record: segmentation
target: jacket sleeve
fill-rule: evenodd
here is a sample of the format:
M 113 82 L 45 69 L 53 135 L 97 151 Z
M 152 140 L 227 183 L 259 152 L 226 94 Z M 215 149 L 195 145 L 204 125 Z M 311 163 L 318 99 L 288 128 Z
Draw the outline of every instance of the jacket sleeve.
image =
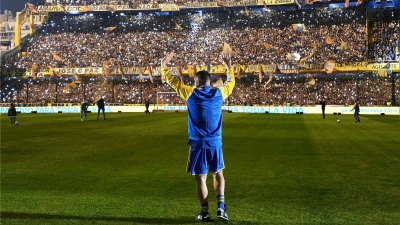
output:
M 350 111 L 354 110 L 356 107 L 356 103 L 355 103 Z
M 174 79 L 172 75 L 170 74 L 167 66 L 163 66 L 161 69 L 162 76 L 163 76 L 165 80 L 178 94 L 182 99 L 187 100 L 192 93 L 194 89 L 194 87 L 183 84 L 180 80 Z
M 230 96 L 232 92 L 235 85 L 235 78 L 234 73 L 232 68 L 230 68 L 227 72 L 227 79 L 223 86 L 219 87 L 220 91 L 221 89 L 222 95 L 224 100 Z

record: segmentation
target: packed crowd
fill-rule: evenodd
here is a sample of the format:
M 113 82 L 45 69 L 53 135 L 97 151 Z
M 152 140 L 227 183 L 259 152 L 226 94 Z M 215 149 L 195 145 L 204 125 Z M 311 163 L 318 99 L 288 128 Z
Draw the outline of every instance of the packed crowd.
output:
M 370 74 L 340 74 L 328 76 L 324 74 L 314 75 L 315 85 L 309 82 L 310 78 L 303 74 L 295 75 L 274 76 L 272 82 L 266 85 L 266 76 L 260 84 L 258 76 L 251 75 L 243 76 L 237 80 L 235 89 L 224 104 L 231 105 L 285 105 L 289 103 L 293 105 L 318 105 L 321 100 L 325 98 L 330 105 L 343 105 L 352 104 L 358 98 L 361 105 L 368 106 L 384 105 L 392 99 L 392 82 L 391 78 Z M 156 77 L 153 84 L 149 81 L 141 82 L 135 77 L 129 77 L 125 79 L 112 79 L 104 77 L 86 77 L 77 86 L 71 87 L 66 86 L 72 81 L 68 79 L 52 78 L 51 79 L 19 81 L 15 79 L 7 79 L 2 82 L 5 87 L 1 97 L 2 102 L 9 102 L 39 104 L 58 103 L 78 103 L 84 100 L 93 102 L 103 95 L 108 103 L 134 104 L 143 104 L 147 98 L 153 104 L 163 104 L 182 105 L 186 103 L 176 95 L 167 92 L 174 92 L 169 86 L 161 81 L 160 77 Z M 396 102 L 400 102 L 400 79 L 398 75 L 395 79 L 395 89 Z M 184 82 L 189 85 L 193 85 L 193 78 L 185 77 Z M 216 83 L 220 76 L 213 76 L 213 83 Z
M 400 61 L 400 9 L 388 9 L 390 10 L 380 11 L 374 12 L 373 19 L 374 24 L 372 32 L 372 37 L 370 41 L 370 48 L 371 48 L 369 56 L 370 59 L 380 61 Z
M 111 5 L 120 5 L 141 4 L 158 4 L 171 3 L 180 4 L 194 2 L 215 2 L 215 0 L 46 0 L 46 4 L 49 5 L 63 4 L 72 5 L 84 5 L 88 6 L 93 5 L 100 5 L 104 4 Z
M 326 9 L 287 12 L 283 11 L 275 11 L 264 13 L 260 11 L 251 12 L 250 16 L 241 11 L 223 11 L 216 13 L 204 13 L 201 18 L 197 13 L 174 16 L 159 16 L 155 14 L 126 15 L 122 14 L 111 15 L 107 14 L 74 16 L 54 15 L 47 22 L 28 43 L 30 53 L 21 58 L 9 58 L 6 62 L 7 67 L 29 68 L 33 65 L 37 65 L 39 70 L 49 67 L 100 67 L 107 63 L 109 67 L 116 67 L 118 63 L 124 67 L 156 65 L 165 52 L 174 51 L 176 55 L 174 63 L 183 67 L 188 64 L 207 65 L 213 65 L 218 64 L 218 58 L 224 42 L 228 43 L 236 53 L 233 63 L 238 63 L 243 65 L 254 64 L 292 64 L 297 66 L 301 63 L 309 63 L 322 64 L 329 60 L 333 60 L 339 63 L 345 63 L 365 61 L 366 57 L 365 34 L 365 10 L 358 8 L 340 8 L 332 10 Z M 52 53 L 56 53 L 63 60 L 57 60 Z M 296 53 L 299 57 L 292 57 L 291 53 Z
M 62 15 L 50 15 L 48 20 L 27 43 L 29 51 L 27 55 L 20 58 L 14 57 L 7 58 L 3 65 L 8 68 L 30 68 L 35 64 L 39 69 L 70 67 L 142 67 L 158 65 L 160 60 L 167 52 L 174 51 L 175 56 L 171 66 L 192 64 L 199 65 L 212 65 L 219 64 L 218 59 L 223 43 L 228 43 L 235 52 L 232 63 L 245 65 L 254 64 L 282 64 L 299 66 L 303 63 L 323 64 L 330 59 L 338 63 L 363 62 L 369 59 L 398 60 L 399 30 L 398 12 L 394 10 L 377 13 L 371 35 L 366 35 L 365 8 L 348 8 L 329 9 L 325 8 L 290 12 L 276 11 L 267 12 L 255 11 L 250 12 L 221 10 L 217 13 L 206 12 L 200 16 L 195 13 L 164 16 L 153 14 L 126 15 L 122 13 L 72 16 Z M 255 81 L 255 76 L 248 75 L 238 81 L 237 87 L 226 104 L 245 105 L 284 105 L 288 103 L 296 105 L 315 105 L 324 97 L 328 99 L 329 104 L 339 105 L 350 104 L 358 96 L 362 105 L 385 105 L 391 98 L 392 92 L 390 79 L 373 76 L 361 76 L 351 75 L 314 75 L 316 85 L 308 85 L 304 75 L 288 76 L 274 76 L 274 81 L 267 85 Z M 2 81 L 1 102 L 48 103 L 61 102 L 78 103 L 84 99 L 91 101 L 104 95 L 108 102 L 139 104 L 150 98 L 152 103 L 167 104 L 185 104 L 175 95 L 157 93 L 173 91 L 167 85 L 162 83 L 158 77 L 154 83 L 138 81 L 137 76 L 126 79 L 109 79 L 100 76 L 91 78 L 82 77 L 82 82 L 70 88 L 66 88 L 70 80 L 57 78 L 20 81 L 11 79 Z M 367 53 L 366 36 L 372 39 Z M 396 102 L 400 102 L 399 88 L 396 88 Z M 79 1 L 90 5 L 98 1 Z M 186 83 L 192 83 L 191 79 L 187 78 Z M 292 53 L 296 53 L 301 57 L 294 57 Z M 400 86 L 397 76 L 396 87 Z

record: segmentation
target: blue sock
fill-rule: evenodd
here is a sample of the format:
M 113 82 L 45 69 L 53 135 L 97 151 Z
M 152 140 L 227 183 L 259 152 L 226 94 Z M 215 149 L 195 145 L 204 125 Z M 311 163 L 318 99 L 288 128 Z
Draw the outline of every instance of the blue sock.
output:
M 217 200 L 218 208 L 220 208 L 224 210 L 225 210 L 225 206 L 224 199 L 225 201 L 224 195 L 217 195 L 216 198 L 217 196 Z
M 201 214 L 204 216 L 208 214 L 209 209 L 208 202 L 204 203 L 201 203 Z

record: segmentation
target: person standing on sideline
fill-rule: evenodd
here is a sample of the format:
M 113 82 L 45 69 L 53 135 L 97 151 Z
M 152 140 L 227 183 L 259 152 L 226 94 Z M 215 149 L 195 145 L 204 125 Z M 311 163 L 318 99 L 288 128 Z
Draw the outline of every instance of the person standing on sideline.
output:
M 99 120 L 100 111 L 102 111 L 104 120 L 106 120 L 105 115 L 105 102 L 103 98 L 101 97 L 97 102 L 98 109 L 97 120 Z
M 227 79 L 224 85 L 215 88 L 211 86 L 211 81 L 210 74 L 206 71 L 201 71 L 197 72 L 194 78 L 195 86 L 189 86 L 185 85 L 179 80 L 173 78 L 168 69 L 167 64 L 173 58 L 173 53 L 170 53 L 161 60 L 161 72 L 167 83 L 177 92 L 180 97 L 186 101 L 188 113 L 188 127 L 189 139 L 188 143 L 190 147 L 187 165 L 187 172 L 195 176 L 197 193 L 201 206 L 201 210 L 196 219 L 200 221 L 211 221 L 208 202 L 208 190 L 206 182 L 209 169 L 213 174 L 214 189 L 216 193 L 217 203 L 217 217 L 222 220 L 228 221 L 227 208 L 225 201 L 225 181 L 223 173 L 224 165 L 222 146 L 222 106 L 224 101 L 231 94 L 235 84 L 235 79 L 233 71 L 230 67 L 230 54 L 222 55 L 221 62 L 227 69 Z
M 319 103 L 321 104 L 322 114 L 323 118 L 321 119 L 325 119 L 325 111 L 326 103 L 325 98 Z
M 359 115 L 360 109 L 359 102 L 357 99 L 356 103 L 355 103 L 350 111 L 354 110 L 354 116 L 356 121 L 354 122 L 359 123 L 360 123 L 360 119 Z
M 149 108 L 150 104 L 149 100 L 147 98 L 145 101 L 145 107 L 146 109 L 145 114 L 150 114 Z
M 89 106 L 89 103 L 87 101 L 83 101 L 81 104 L 81 111 L 80 115 L 81 121 L 87 121 L 87 110 Z
M 15 125 L 16 119 L 17 114 L 16 109 L 14 105 L 14 103 L 10 103 L 10 105 L 8 111 L 8 116 L 10 119 L 10 126 L 11 126 Z

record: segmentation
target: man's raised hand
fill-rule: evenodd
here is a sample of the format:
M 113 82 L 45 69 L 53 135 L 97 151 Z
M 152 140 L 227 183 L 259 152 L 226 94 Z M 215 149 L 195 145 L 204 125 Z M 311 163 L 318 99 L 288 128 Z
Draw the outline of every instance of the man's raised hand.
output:
M 230 68 L 231 64 L 231 54 L 221 54 L 220 57 L 220 62 L 228 69 Z
M 161 58 L 161 67 L 165 66 L 170 62 L 173 57 L 174 53 L 172 52 L 170 52 L 170 53 L 166 55 L 162 60 Z

